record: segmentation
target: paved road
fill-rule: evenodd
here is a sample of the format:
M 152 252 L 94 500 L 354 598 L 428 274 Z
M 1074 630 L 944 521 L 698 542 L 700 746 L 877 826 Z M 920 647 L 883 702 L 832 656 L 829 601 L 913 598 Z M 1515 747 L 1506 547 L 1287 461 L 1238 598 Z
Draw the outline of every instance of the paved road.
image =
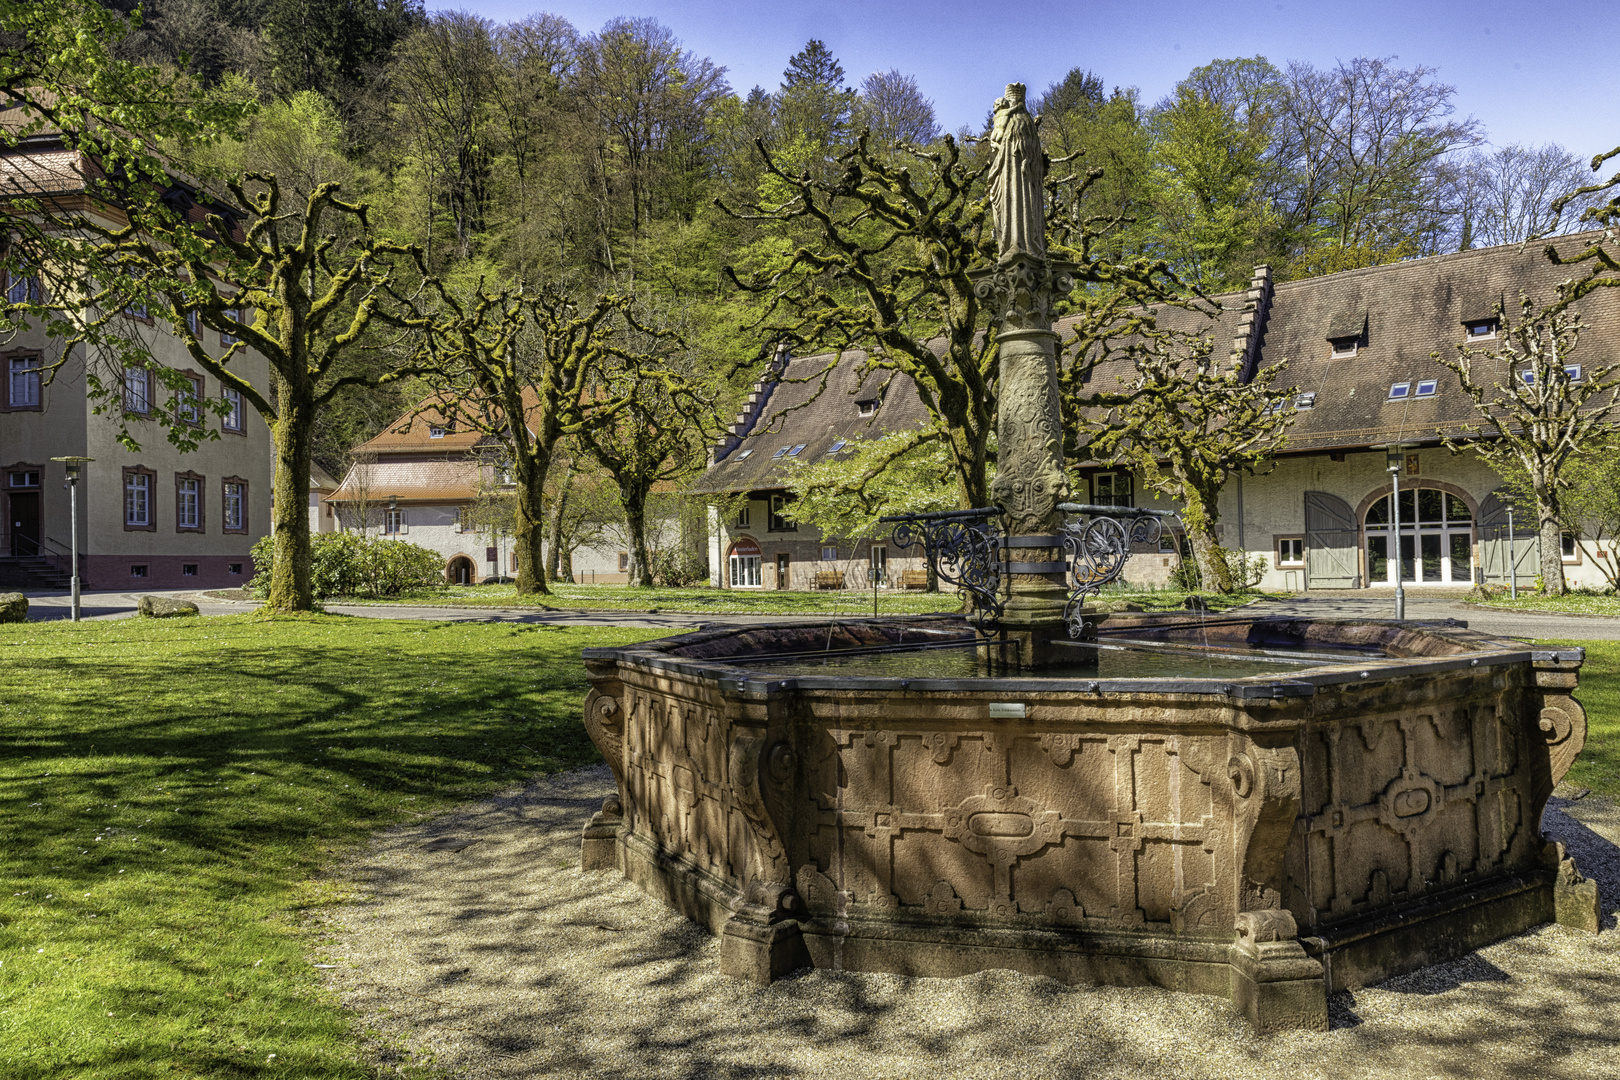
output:
M 679 630 L 710 624 L 759 625 L 826 620 L 828 615 L 661 613 L 602 611 L 542 611 L 503 609 L 352 605 L 331 605 L 329 612 L 360 617 L 585 626 L 606 626 Z M 1407 618 L 1413 621 L 1455 619 L 1483 632 L 1511 637 L 1620 640 L 1620 619 L 1496 611 L 1463 603 L 1463 594 L 1430 596 L 1413 589 L 1406 597 Z M 1260 602 L 1244 610 L 1256 613 L 1298 615 L 1325 618 L 1393 618 L 1393 594 L 1360 590 L 1300 594 L 1288 600 Z M 101 619 L 133 617 L 141 592 L 95 592 L 82 595 L 82 610 L 86 618 Z M 30 620 L 67 619 L 70 605 L 66 593 L 30 593 Z M 205 615 L 236 614 L 250 609 L 247 604 L 216 601 L 193 591 L 178 590 L 149 593 L 193 599 Z
M 571 626 L 603 626 L 681 630 L 719 623 L 738 625 L 769 625 L 787 622 L 824 621 L 832 615 L 657 613 L 626 611 L 539 611 L 517 608 L 451 608 L 431 606 L 379 605 L 327 605 L 327 612 L 360 617 L 458 621 L 501 622 Z M 94 592 L 81 594 L 81 615 L 87 619 L 117 619 L 134 617 L 141 595 L 174 597 L 196 602 L 202 615 L 239 614 L 253 609 L 253 604 L 215 600 L 193 590 L 148 590 L 140 592 Z M 70 617 L 70 597 L 64 592 L 28 592 L 30 621 L 62 620 Z

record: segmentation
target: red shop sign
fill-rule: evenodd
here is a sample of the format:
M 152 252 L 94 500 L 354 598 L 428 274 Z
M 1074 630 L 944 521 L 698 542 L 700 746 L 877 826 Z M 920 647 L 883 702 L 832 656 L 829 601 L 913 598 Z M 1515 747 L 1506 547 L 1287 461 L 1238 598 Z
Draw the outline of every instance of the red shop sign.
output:
M 731 548 L 731 554 L 738 556 L 760 556 L 762 551 L 758 544 L 752 538 L 744 537 L 737 540 Z

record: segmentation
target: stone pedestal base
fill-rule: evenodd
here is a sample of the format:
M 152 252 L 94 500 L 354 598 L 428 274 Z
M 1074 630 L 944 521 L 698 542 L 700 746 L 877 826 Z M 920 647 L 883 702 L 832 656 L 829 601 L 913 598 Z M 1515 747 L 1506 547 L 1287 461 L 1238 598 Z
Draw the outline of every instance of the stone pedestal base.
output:
M 812 966 L 804 943 L 799 922 L 790 920 L 762 926 L 743 917 L 734 917 L 726 922 L 721 930 L 720 969 L 722 975 L 743 979 L 762 987 L 801 968 Z
M 999 638 L 979 644 L 980 663 L 992 674 L 1011 673 L 1060 665 L 1095 663 L 1097 651 L 1062 644 L 1069 641 L 1067 625 L 1061 619 L 1042 623 L 1009 626 L 1004 623 Z
M 1328 1029 L 1326 990 L 1321 962 L 1307 956 L 1297 937 L 1297 923 L 1287 910 L 1243 912 L 1236 921 L 1237 939 L 1231 947 L 1231 971 L 1230 998 L 1259 1033 L 1301 1029 L 1323 1031 Z
M 1553 889 L 1553 897 L 1555 920 L 1558 924 L 1593 933 L 1600 932 L 1602 915 L 1596 881 L 1582 877 L 1576 867 L 1573 859 L 1561 857 Z
M 614 796 L 604 801 L 602 809 L 594 815 L 583 831 L 581 854 L 581 870 L 586 872 L 608 869 L 620 869 L 619 850 L 619 836 L 623 823 L 622 807 L 618 797 Z

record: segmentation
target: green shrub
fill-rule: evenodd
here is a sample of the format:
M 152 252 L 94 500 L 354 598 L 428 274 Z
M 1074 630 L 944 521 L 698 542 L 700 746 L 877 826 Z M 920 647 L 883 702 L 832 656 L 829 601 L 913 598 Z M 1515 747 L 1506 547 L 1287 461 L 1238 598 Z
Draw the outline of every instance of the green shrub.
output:
M 315 598 L 364 595 L 379 597 L 395 596 L 417 589 L 444 583 L 443 560 L 439 553 L 424 547 L 399 540 L 351 533 L 327 533 L 313 536 L 311 542 L 311 587 Z M 267 596 L 273 568 L 273 549 L 270 536 L 265 536 L 251 549 L 257 573 L 248 586 L 256 596 Z

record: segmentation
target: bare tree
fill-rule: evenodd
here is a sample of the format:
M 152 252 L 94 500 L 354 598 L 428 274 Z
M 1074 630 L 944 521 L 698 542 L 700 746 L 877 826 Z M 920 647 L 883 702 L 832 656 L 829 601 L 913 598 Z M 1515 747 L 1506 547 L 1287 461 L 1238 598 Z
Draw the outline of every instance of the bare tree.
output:
M 899 142 L 923 145 L 938 139 L 940 132 L 932 100 L 922 94 L 915 77 L 892 70 L 870 74 L 861 84 L 858 110 L 859 122 L 867 127 L 878 146 L 883 147 Z
M 1392 250 L 1403 240 L 1430 231 L 1435 220 L 1450 217 L 1455 208 L 1441 197 L 1445 187 L 1435 182 L 1438 168 L 1447 156 L 1481 142 L 1481 127 L 1474 118 L 1453 119 L 1455 88 L 1434 80 L 1434 70 L 1420 65 L 1406 70 L 1392 65 L 1393 58 L 1358 58 L 1324 70 L 1299 61 L 1289 66 L 1286 77 L 1288 91 L 1282 115 L 1292 159 L 1291 205 L 1282 207 L 1295 233 L 1308 243 L 1327 243 L 1342 249 Z
M 1591 195 L 1574 196 L 1587 176 L 1584 161 L 1557 143 L 1531 148 L 1512 143 L 1489 153 L 1476 150 L 1461 166 L 1462 220 L 1457 228 L 1459 249 L 1524 242 L 1578 226 L 1581 214 L 1599 201 Z
M 1516 321 L 1500 313 L 1500 346 L 1486 351 L 1459 344 L 1456 356 L 1433 355 L 1456 375 L 1484 423 L 1468 427 L 1471 439 L 1446 439 L 1454 454 L 1468 448 L 1499 471 L 1522 470 L 1534 502 L 1538 523 L 1542 588 L 1544 592 L 1559 596 L 1567 591 L 1562 562 L 1563 496 L 1571 481 L 1565 470 L 1571 460 L 1609 437 L 1609 422 L 1620 400 L 1620 361 L 1587 363 L 1579 350 L 1583 325 L 1576 313 L 1558 304 L 1540 308 L 1524 297 Z

